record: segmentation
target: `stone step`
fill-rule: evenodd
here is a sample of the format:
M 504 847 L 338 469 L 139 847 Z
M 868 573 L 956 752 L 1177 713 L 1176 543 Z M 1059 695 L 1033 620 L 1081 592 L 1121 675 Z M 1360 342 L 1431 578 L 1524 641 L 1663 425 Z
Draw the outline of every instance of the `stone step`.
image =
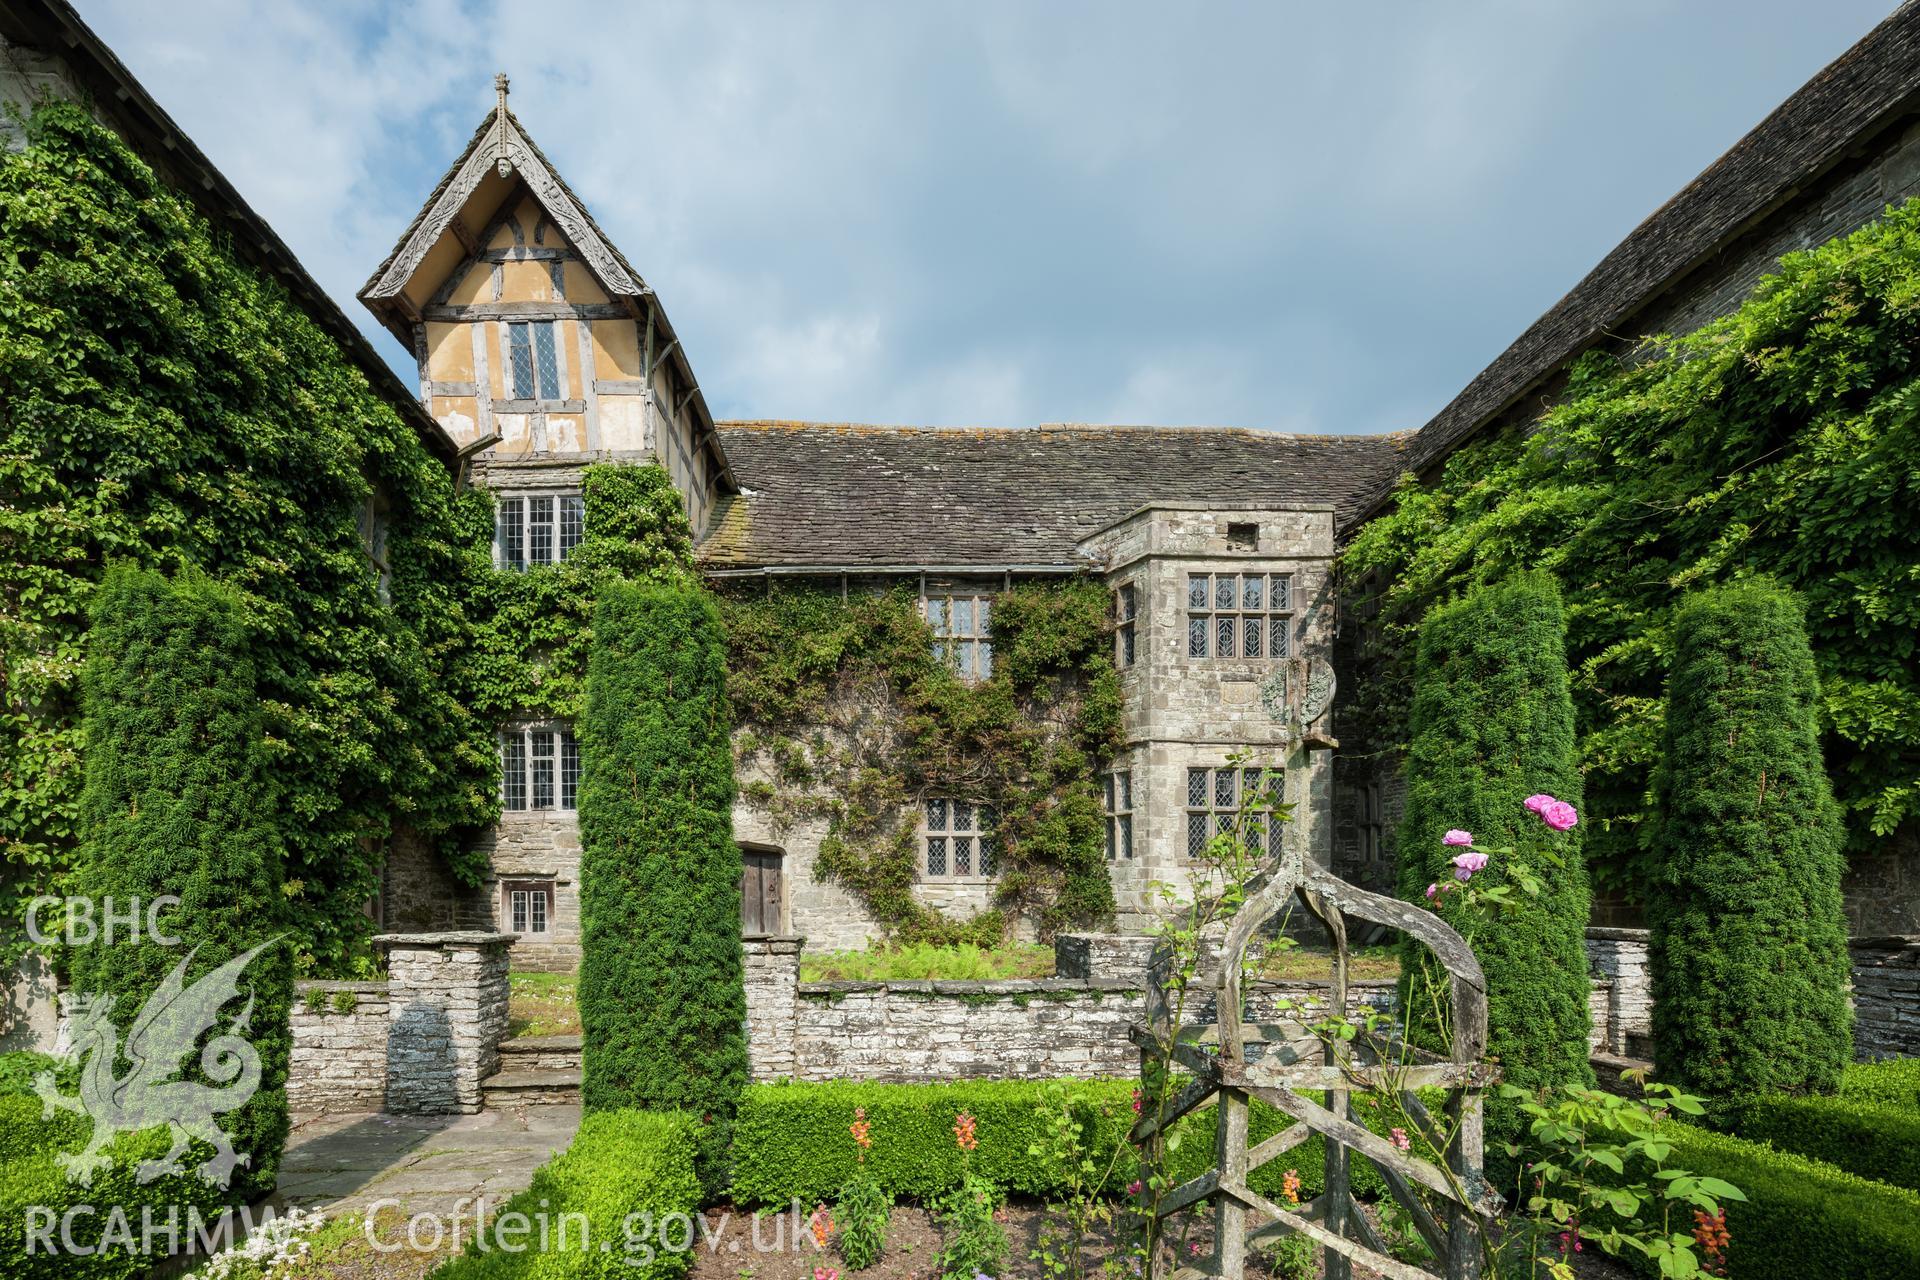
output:
M 510 1106 L 579 1103 L 582 1076 L 578 1069 L 567 1070 L 504 1068 L 482 1082 L 482 1100 L 485 1108 L 494 1109 Z
M 501 1041 L 500 1048 L 502 1070 L 564 1070 L 579 1071 L 581 1062 L 581 1037 L 577 1035 L 556 1036 L 520 1036 Z

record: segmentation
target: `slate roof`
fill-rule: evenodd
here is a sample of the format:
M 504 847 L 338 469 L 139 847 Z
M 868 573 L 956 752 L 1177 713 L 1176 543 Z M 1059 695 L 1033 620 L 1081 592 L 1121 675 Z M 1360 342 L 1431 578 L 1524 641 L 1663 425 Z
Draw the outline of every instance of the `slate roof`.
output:
M 817 566 L 1063 566 L 1074 562 L 1076 541 L 1151 502 L 1208 502 L 1249 507 L 1330 504 L 1342 524 L 1401 470 L 1409 433 L 1384 436 L 1295 435 L 1239 429 L 1055 425 L 1012 429 L 893 427 L 750 420 L 717 424 L 743 493 L 723 500 L 700 556 L 709 569 Z
M 1909 1 L 1812 79 L 1638 227 L 1418 432 L 1407 452 L 1408 469 L 1419 472 L 1435 464 L 1512 403 L 1624 325 L 1669 286 L 1841 160 L 1871 134 L 1914 110 L 1920 83 L 1920 3 Z

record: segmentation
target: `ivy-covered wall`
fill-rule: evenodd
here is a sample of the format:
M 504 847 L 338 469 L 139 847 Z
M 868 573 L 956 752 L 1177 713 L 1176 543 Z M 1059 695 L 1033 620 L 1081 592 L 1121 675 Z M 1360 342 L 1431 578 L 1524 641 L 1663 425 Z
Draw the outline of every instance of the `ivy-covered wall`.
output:
M 377 889 L 382 851 L 398 822 L 421 834 L 467 879 L 479 870 L 459 857 L 465 833 L 495 816 L 491 727 L 470 705 L 466 598 L 486 576 L 487 506 L 483 496 L 456 501 L 450 477 L 399 413 L 280 286 L 251 268 L 117 136 L 72 104 L 54 104 L 32 115 L 25 148 L 0 156 L 0 872 L 8 917 L 19 920 L 26 900 L 58 883 L 72 856 L 82 775 L 76 689 L 90 600 L 110 559 L 166 569 L 196 565 L 238 590 L 264 706 L 267 764 L 283 789 L 271 819 L 287 852 L 283 890 L 305 972 L 345 974 L 366 967 L 364 905 Z M 376 491 L 384 502 L 391 603 L 385 603 L 362 528 Z
M 994 667 L 990 680 L 968 684 L 939 660 L 913 584 L 842 592 L 840 585 L 745 584 L 723 595 L 742 800 L 777 833 L 802 821 L 825 825 L 813 871 L 845 888 L 888 935 L 904 940 L 997 941 L 1021 918 L 1043 933 L 1105 922 L 1115 907 L 1104 854 L 1099 769 L 1121 743 L 1121 697 L 1112 658 L 1108 590 L 1092 578 L 1018 583 L 993 602 Z M 978 913 L 940 912 L 916 889 L 920 804 L 925 797 L 961 798 L 994 806 L 998 816 L 997 883 Z
M 1804 596 L 1819 674 L 1825 757 L 1857 857 L 1884 841 L 1911 840 L 1920 814 L 1920 463 L 1920 385 L 1914 359 L 1920 332 L 1920 202 L 1908 202 L 1861 231 L 1787 258 L 1735 312 L 1688 335 L 1654 341 L 1623 362 L 1592 354 L 1577 366 L 1563 401 L 1540 419 L 1461 449 L 1431 484 L 1407 483 L 1388 512 L 1359 530 L 1343 561 L 1349 603 L 1367 624 L 1368 667 L 1345 723 L 1383 747 L 1403 741 L 1413 631 L 1428 610 L 1468 586 L 1539 566 L 1559 579 L 1568 605 L 1568 644 L 1588 801 L 1587 851 L 1597 883 L 1637 892 L 1650 866 L 1642 835 L 1672 647 L 1671 614 L 1687 589 L 1762 574 L 1777 575 Z

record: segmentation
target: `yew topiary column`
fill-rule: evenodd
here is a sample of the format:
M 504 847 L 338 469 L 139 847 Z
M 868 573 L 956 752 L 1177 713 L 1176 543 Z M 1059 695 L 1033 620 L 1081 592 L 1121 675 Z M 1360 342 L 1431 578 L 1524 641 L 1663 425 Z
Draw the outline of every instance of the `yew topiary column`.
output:
M 86 756 L 75 892 L 95 903 L 96 923 L 140 902 L 140 933 L 122 923 L 111 941 L 102 934 L 71 951 L 72 990 L 83 996 L 112 995 L 111 1018 L 124 1035 L 158 987 L 191 951 L 186 986 L 285 931 L 276 789 L 264 755 L 263 721 L 241 598 L 236 591 L 195 573 L 172 578 L 128 565 L 109 570 L 95 596 L 82 688 Z M 268 945 L 238 976 L 238 995 L 220 1010 L 212 1034 L 224 1033 L 251 999 L 246 1028 L 233 1028 L 258 1057 L 257 1089 L 244 1107 L 215 1119 L 249 1163 L 233 1170 L 229 1193 L 244 1199 L 272 1189 L 289 1125 L 285 1088 L 291 1044 L 292 948 L 285 940 Z M 183 1080 L 213 1087 L 244 1088 L 255 1072 L 243 1054 L 217 1065 L 228 1075 L 207 1075 L 198 1046 L 166 1067 L 184 1069 Z M 150 916 L 150 905 L 170 895 L 179 905 Z M 198 1145 L 185 1159 L 194 1168 L 212 1154 Z
M 1483 847 L 1511 847 L 1543 881 L 1538 897 L 1513 889 L 1514 908 L 1502 911 L 1471 940 L 1489 983 L 1489 1053 L 1499 1058 L 1504 1081 L 1531 1089 L 1593 1082 L 1588 1059 L 1590 981 L 1584 943 L 1590 898 L 1577 827 L 1558 834 L 1525 806 L 1529 796 L 1545 793 L 1578 807 L 1582 795 L 1565 652 L 1565 618 L 1557 587 L 1546 575 L 1532 574 L 1480 589 L 1429 614 L 1420 628 L 1406 767 L 1407 804 L 1398 839 L 1400 889 L 1408 900 L 1425 904 L 1427 885 L 1453 877 L 1455 848 L 1442 843 L 1448 830 L 1464 829 Z M 1490 1155 L 1521 1134 L 1521 1116 L 1498 1099 L 1489 1099 L 1487 1143 Z M 1504 859 L 1494 858 L 1475 880 L 1482 887 L 1509 883 Z M 1410 1006 L 1418 1010 L 1432 1007 L 1425 992 L 1411 991 Z
M 685 1110 L 710 1122 L 706 1174 L 712 1177 L 748 1075 L 740 904 L 742 858 L 732 835 L 733 772 L 722 625 L 714 602 L 698 587 L 609 582 L 596 607 L 581 729 L 582 957 L 579 999 L 583 1029 L 583 1103 L 590 1111 L 626 1107 Z
M 1801 607 L 1795 597 L 1771 582 L 1748 582 L 1701 592 L 1676 611 L 1662 763 L 1656 778 L 1657 811 L 1650 839 L 1656 856 L 1648 906 L 1655 1056 L 1661 1078 L 1711 1096 L 1731 1098 L 1766 1091 L 1832 1091 L 1851 1056 L 1850 966 L 1841 890 L 1843 827 L 1822 760 L 1818 728 L 1819 689 Z

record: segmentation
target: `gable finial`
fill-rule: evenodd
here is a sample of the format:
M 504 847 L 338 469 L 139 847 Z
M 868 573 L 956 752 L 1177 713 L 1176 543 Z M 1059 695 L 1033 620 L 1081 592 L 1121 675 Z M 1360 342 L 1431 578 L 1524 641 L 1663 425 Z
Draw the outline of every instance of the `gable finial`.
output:
M 508 153 L 508 137 L 507 130 L 509 77 L 502 71 L 493 78 L 497 96 L 496 125 L 496 168 L 502 178 L 510 176 L 514 168 Z

